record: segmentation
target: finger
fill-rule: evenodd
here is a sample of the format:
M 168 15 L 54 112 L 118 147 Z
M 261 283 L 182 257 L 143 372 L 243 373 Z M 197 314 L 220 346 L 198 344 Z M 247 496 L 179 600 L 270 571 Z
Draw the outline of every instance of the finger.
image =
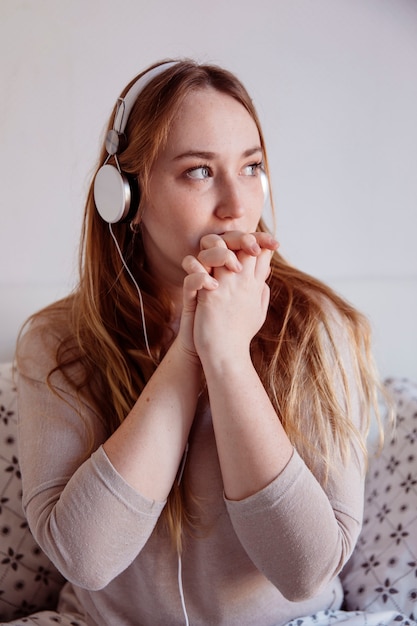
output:
M 227 231 L 221 235 L 228 248 L 235 251 L 242 250 L 248 254 L 257 256 L 261 250 L 265 248 L 274 251 L 278 248 L 279 244 L 275 238 L 269 233 L 261 232 L 245 233 L 238 231 Z
M 271 270 L 271 251 L 265 248 L 257 258 L 255 269 L 255 275 L 260 277 L 262 280 L 266 281 L 270 274 Z
M 261 296 L 261 307 L 265 314 L 265 316 L 269 305 L 270 297 L 270 290 L 269 286 L 265 283 Z
M 192 274 L 185 277 L 184 282 L 184 290 L 187 290 L 188 293 L 195 295 L 198 291 L 203 289 L 212 290 L 218 288 L 218 282 L 211 276 L 206 273 L 200 273 L 198 274 Z
M 187 274 L 202 273 L 209 273 L 210 268 L 206 268 L 197 258 L 192 255 L 187 255 L 182 262 L 182 267 L 186 272 Z
M 198 260 L 207 270 L 210 274 L 213 268 L 224 267 L 234 272 L 238 272 L 243 268 L 235 253 L 226 248 L 215 247 L 201 251 L 198 255 Z
M 272 252 L 267 249 L 263 249 L 260 254 L 256 256 L 252 255 L 249 255 L 242 251 L 238 251 L 236 254 L 242 265 L 242 272 L 249 272 L 255 276 L 257 280 L 266 281 L 271 271 L 271 264 Z
M 259 231 L 253 233 L 258 243 L 262 249 L 268 249 L 274 251 L 278 249 L 280 245 L 278 241 L 271 233 L 267 232 L 257 232 Z
M 210 291 L 216 289 L 218 286 L 218 282 L 211 276 L 205 272 L 201 272 L 199 273 L 194 273 L 186 276 L 183 285 L 183 306 L 185 311 L 194 311 L 197 305 L 197 295 L 200 290 L 205 289 Z
M 200 250 L 216 247 L 223 247 L 223 248 L 227 247 L 225 242 L 221 236 L 216 234 L 209 234 L 202 237 L 200 241 Z

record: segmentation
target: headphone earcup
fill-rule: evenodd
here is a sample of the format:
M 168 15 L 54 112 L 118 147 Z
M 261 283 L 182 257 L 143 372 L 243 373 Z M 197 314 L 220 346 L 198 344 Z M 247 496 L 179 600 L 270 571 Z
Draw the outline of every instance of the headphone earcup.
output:
M 140 195 L 136 178 L 129 177 L 125 173 L 121 172 L 113 165 L 107 164 L 98 169 L 94 182 L 94 198 L 96 207 L 102 219 L 111 224 L 119 222 L 123 222 L 132 219 L 138 210 Z
M 264 204 L 268 203 L 269 197 L 269 184 L 267 176 L 265 172 L 261 170 L 261 180 L 262 188 L 264 196 Z

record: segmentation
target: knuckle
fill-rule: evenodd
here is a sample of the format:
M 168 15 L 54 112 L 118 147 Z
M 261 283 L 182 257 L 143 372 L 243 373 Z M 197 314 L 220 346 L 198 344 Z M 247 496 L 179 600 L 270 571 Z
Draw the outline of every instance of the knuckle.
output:
M 224 240 L 223 239 L 220 235 L 213 234 L 209 234 L 202 237 L 200 241 L 200 246 L 201 250 L 208 249 L 215 247 L 223 247 L 226 245 Z

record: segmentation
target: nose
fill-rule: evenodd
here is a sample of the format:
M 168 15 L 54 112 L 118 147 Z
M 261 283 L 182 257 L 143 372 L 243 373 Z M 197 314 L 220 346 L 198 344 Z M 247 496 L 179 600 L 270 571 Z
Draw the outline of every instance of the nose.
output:
M 244 208 L 242 195 L 242 191 L 239 187 L 239 181 L 224 177 L 219 183 L 217 198 L 216 214 L 219 218 L 224 219 L 230 218 L 235 219 L 244 215 Z

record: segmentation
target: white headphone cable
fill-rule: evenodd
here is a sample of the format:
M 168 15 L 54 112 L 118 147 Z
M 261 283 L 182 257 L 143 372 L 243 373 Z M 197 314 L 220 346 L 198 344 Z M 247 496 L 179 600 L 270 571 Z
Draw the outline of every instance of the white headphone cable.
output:
M 137 291 L 139 298 L 142 323 L 145 343 L 148 355 L 155 364 L 154 358 L 151 353 L 148 341 L 142 294 L 140 289 L 133 275 L 124 258 L 118 242 L 114 234 L 111 223 L 109 223 L 109 230 L 112 237 L 121 260 L 124 267 L 132 281 Z M 189 626 L 189 620 L 186 608 L 182 579 L 182 561 L 180 553 L 178 553 L 178 584 L 182 608 L 185 619 L 186 626 Z M 178 484 L 181 482 L 189 446 L 188 442 L 187 442 L 179 473 Z
M 141 315 L 143 331 L 146 349 L 149 356 L 153 363 L 157 364 L 151 353 L 149 345 L 148 340 L 144 310 L 143 300 L 141 291 L 135 279 L 124 258 L 117 239 L 114 234 L 111 223 L 109 223 L 109 230 L 112 237 L 121 260 L 124 267 L 132 281 L 137 291 L 139 298 Z
M 186 607 L 184 594 L 182 580 L 182 561 L 180 553 L 178 553 L 178 584 L 181 601 L 182 608 L 185 619 L 185 622 L 186 626 L 189 626 L 189 620 Z
M 178 585 L 182 608 L 185 619 L 186 626 L 189 626 L 189 620 L 185 600 L 183 587 L 182 576 L 182 561 L 180 552 L 178 550 Z M 187 440 L 184 452 L 183 457 L 181 464 L 177 481 L 177 484 L 180 485 L 183 475 L 184 470 L 189 448 L 189 444 Z
M 109 230 L 112 237 L 121 260 L 124 267 L 132 281 L 137 291 L 139 298 L 142 323 L 145 343 L 147 352 L 152 361 L 156 363 L 151 353 L 148 341 L 142 294 L 140 289 L 133 275 L 124 258 L 117 239 L 114 234 L 111 223 L 109 223 Z M 178 553 L 178 584 L 182 608 L 185 619 L 186 626 L 189 626 L 189 620 L 186 608 L 185 600 L 182 581 L 182 562 L 180 553 Z M 188 442 L 187 442 L 179 473 L 178 484 L 181 482 L 183 472 L 188 451 Z

